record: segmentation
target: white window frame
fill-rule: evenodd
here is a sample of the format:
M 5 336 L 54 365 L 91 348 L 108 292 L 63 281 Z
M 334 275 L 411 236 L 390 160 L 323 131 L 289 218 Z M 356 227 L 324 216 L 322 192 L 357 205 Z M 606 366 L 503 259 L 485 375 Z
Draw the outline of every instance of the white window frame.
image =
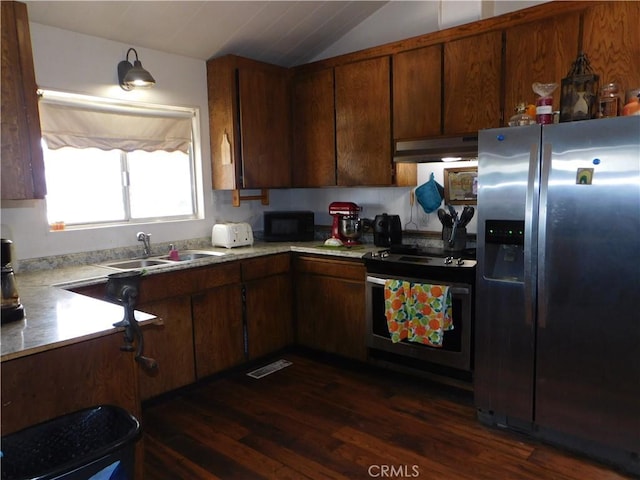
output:
M 162 115 L 172 116 L 170 115 L 190 116 L 192 137 L 190 152 L 191 173 L 193 181 L 192 188 L 193 214 L 165 217 L 131 218 L 128 193 L 125 199 L 125 211 L 127 218 L 121 221 L 113 222 L 99 222 L 65 225 L 65 229 L 78 230 L 101 227 L 108 227 L 154 223 L 167 223 L 188 220 L 198 220 L 204 218 L 204 199 L 201 143 L 200 120 L 200 109 L 196 107 L 189 107 L 171 106 L 112 99 L 45 89 L 41 89 L 37 92 L 43 100 L 70 105 L 85 106 L 91 106 L 97 109 L 104 108 L 116 108 L 126 111 L 144 110 Z M 120 158 L 123 163 L 126 152 L 121 151 Z M 128 190 L 129 186 L 127 181 L 124 189 Z

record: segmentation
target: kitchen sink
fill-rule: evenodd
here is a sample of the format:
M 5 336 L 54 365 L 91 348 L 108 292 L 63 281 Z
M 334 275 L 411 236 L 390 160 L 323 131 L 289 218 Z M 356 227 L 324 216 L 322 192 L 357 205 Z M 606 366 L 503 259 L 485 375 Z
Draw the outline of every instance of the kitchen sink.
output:
M 226 255 L 226 252 L 208 251 L 185 250 L 183 251 L 179 251 L 179 256 L 178 260 L 174 260 L 170 259 L 168 255 L 157 258 L 168 261 L 181 261 L 179 262 L 198 260 L 198 259 L 214 257 Z
M 157 259 L 146 258 L 148 259 L 142 259 L 124 260 L 102 264 L 102 266 L 112 268 L 123 270 L 127 270 L 139 268 L 145 268 L 162 265 L 167 265 L 173 263 L 167 260 Z
M 187 262 L 205 258 L 218 257 L 228 254 L 225 252 L 190 250 L 179 251 L 179 256 L 178 260 L 171 260 L 168 255 L 148 258 L 143 258 L 122 260 L 101 264 L 101 266 L 111 268 L 122 270 L 128 270 L 133 269 L 154 267 L 158 266 L 175 264 L 177 262 Z

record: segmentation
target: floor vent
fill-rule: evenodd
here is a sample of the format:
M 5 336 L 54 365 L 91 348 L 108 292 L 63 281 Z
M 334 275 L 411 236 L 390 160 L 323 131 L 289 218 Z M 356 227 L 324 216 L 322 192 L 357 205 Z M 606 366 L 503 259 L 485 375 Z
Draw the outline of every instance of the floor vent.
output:
M 268 375 L 284 368 L 292 364 L 292 362 L 285 360 L 281 359 L 265 366 L 248 373 L 247 375 L 254 378 L 259 379 Z

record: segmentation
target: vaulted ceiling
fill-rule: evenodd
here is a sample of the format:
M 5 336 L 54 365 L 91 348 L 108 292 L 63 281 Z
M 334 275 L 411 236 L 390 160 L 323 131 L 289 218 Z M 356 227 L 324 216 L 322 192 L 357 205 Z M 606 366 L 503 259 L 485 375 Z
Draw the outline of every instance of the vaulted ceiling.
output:
M 46 1 L 35 0 L 27 2 L 30 21 L 50 26 L 142 47 L 204 60 L 227 53 L 232 53 L 288 67 L 311 61 L 342 39 L 351 37 L 358 50 L 438 30 L 442 6 L 449 5 L 449 10 L 465 21 L 464 11 L 469 12 L 468 21 L 479 19 L 480 5 L 491 3 L 493 14 L 499 14 L 494 5 L 506 11 L 524 8 L 539 1 L 514 1 L 497 3 L 493 0 L 393 1 L 132 1 Z

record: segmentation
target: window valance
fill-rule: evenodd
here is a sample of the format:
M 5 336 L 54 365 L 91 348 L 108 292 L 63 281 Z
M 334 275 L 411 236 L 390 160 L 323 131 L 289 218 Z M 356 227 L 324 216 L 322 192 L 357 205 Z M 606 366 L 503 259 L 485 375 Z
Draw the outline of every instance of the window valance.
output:
M 192 123 L 193 113 L 187 110 L 165 110 L 111 103 L 84 102 L 48 98 L 45 94 L 39 104 L 42 135 L 49 149 L 58 149 L 63 147 L 86 148 L 98 148 L 104 150 L 119 149 L 128 152 L 136 150 L 153 151 L 159 150 L 188 152 L 191 142 Z

